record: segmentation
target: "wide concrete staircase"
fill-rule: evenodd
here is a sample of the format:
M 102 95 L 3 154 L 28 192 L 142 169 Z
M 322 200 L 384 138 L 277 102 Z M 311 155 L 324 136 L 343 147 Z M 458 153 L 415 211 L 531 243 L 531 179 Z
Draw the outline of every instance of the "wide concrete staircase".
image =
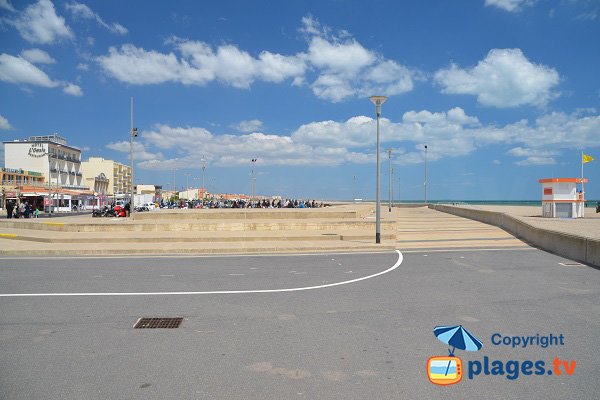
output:
M 374 206 L 359 205 L 329 207 L 321 209 L 183 210 L 158 210 L 133 214 L 132 218 L 93 218 L 89 216 L 64 217 L 44 220 L 0 220 L 0 255 L 19 255 L 42 256 L 54 255 L 181 254 L 218 254 L 245 253 L 389 250 L 394 248 L 396 237 L 396 222 L 392 219 L 381 221 L 382 244 L 374 244 L 375 229 Z

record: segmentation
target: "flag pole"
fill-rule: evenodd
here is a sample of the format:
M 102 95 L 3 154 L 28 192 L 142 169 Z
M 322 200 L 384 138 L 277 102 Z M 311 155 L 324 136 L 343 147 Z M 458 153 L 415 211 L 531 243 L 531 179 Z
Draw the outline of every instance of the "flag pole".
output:
M 583 150 L 581 153 L 581 179 L 582 191 L 582 195 L 584 202 L 584 208 L 585 206 L 585 200 L 584 181 L 584 165 Z

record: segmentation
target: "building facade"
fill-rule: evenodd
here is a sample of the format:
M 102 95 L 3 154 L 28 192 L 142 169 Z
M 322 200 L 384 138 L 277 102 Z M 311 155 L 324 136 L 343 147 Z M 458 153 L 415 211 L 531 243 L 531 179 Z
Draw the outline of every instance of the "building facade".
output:
M 110 196 L 121 195 L 129 195 L 131 192 L 131 169 L 130 167 L 112 160 L 107 160 L 101 157 L 90 157 L 88 160 L 81 163 L 81 168 L 86 179 L 100 176 L 102 173 L 108 181 L 106 194 Z
M 68 145 L 66 140 L 56 134 L 45 136 L 32 136 L 25 140 L 17 140 L 10 142 L 4 142 L 5 152 L 5 168 L 11 169 L 35 171 L 41 173 L 45 179 L 46 185 L 50 182 L 52 186 L 63 187 L 69 189 L 87 189 L 82 185 L 81 158 L 81 152 L 78 148 Z

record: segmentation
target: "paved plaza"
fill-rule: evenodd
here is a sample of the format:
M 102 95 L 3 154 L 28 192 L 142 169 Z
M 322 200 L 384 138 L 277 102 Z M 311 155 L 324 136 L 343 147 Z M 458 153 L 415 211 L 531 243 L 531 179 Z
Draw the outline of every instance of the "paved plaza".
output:
M 22 295 L 1 298 L 0 335 L 2 347 L 0 385 L 5 399 L 158 399 L 173 398 L 224 399 L 301 398 L 318 399 L 477 398 L 486 399 L 527 398 L 552 399 L 565 398 L 590 399 L 600 389 L 596 375 L 599 352 L 595 333 L 600 327 L 600 276 L 596 270 L 529 247 L 521 250 L 489 250 L 417 251 L 403 253 L 401 265 L 399 253 L 223 257 L 99 258 L 7 258 L 0 260 L 0 293 Z M 522 376 L 512 381 L 503 376 L 475 376 L 449 388 L 429 384 L 424 366 L 429 356 L 447 355 L 447 347 L 433 336 L 433 326 L 461 324 L 485 344 L 479 353 L 458 353 L 464 363 L 486 357 L 498 360 L 543 360 L 549 363 L 557 356 L 578 362 L 573 376 Z M 565 345 L 560 347 L 515 349 L 491 344 L 490 337 L 497 332 L 506 335 L 565 335 Z M 185 317 L 180 329 L 132 329 L 139 317 Z M 259 289 L 316 288 L 256 294 Z M 37 294 L 82 293 L 77 296 L 29 296 Z

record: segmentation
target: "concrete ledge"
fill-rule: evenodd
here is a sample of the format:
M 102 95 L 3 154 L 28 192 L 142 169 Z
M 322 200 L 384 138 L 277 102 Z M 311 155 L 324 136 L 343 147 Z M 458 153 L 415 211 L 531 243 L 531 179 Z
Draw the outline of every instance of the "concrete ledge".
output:
M 249 220 L 271 220 L 328 218 L 333 219 L 359 218 L 359 214 L 355 211 L 337 211 L 323 208 L 321 209 L 253 209 L 249 210 L 241 209 L 230 209 L 222 211 L 217 210 L 199 209 L 191 210 L 187 209 L 179 210 L 165 210 L 134 213 L 132 217 L 133 221 L 148 220 L 158 221 L 163 220 L 184 220 L 188 221 L 193 220 L 234 220 L 238 221 Z
M 224 222 L 220 221 L 189 223 L 182 222 L 162 223 L 137 223 L 124 220 L 117 220 L 113 223 L 89 224 L 53 224 L 19 221 L 4 221 L 0 224 L 0 228 L 9 228 L 67 232 L 128 232 L 151 231 L 254 231 L 279 231 L 294 230 L 315 231 L 349 229 L 374 229 L 375 221 L 350 220 L 346 221 L 323 221 L 301 222 L 290 221 L 286 222 L 250 222 L 230 221 Z M 382 230 L 395 231 L 396 221 L 381 221 Z
M 600 267 L 600 241 L 593 239 L 535 227 L 518 218 L 505 213 L 461 207 L 444 205 L 430 205 L 429 208 L 439 211 L 471 219 L 492 225 L 497 226 L 535 246 L 547 251 L 594 266 Z
M 246 235 L 248 236 L 181 236 L 159 237 L 137 237 L 133 236 L 123 237 L 116 236 L 106 237 L 74 237 L 70 236 L 60 237 L 46 237 L 11 234 L 0 234 L 0 238 L 4 239 L 45 243 L 118 243 L 123 246 L 129 243 L 215 243 L 236 242 L 242 244 L 252 242 L 266 242 L 276 240 L 280 242 L 287 242 L 294 241 L 298 242 L 345 241 L 359 241 L 372 239 L 374 235 L 330 234 L 316 234 L 303 236 L 291 236 L 281 235 L 276 237 L 272 236 Z M 381 234 L 381 240 L 396 240 L 396 234 Z
M 294 246 L 284 247 L 280 246 L 264 247 L 212 248 L 196 249 L 198 248 L 183 248 L 169 249 L 159 252 L 153 252 L 146 249 L 75 249 L 53 250 L 0 250 L 0 256 L 26 256 L 33 257 L 64 256 L 107 256 L 130 255 L 157 256 L 184 254 L 191 255 L 209 255 L 250 254 L 283 253 L 313 253 L 346 252 L 367 252 L 390 251 L 396 249 L 394 245 L 379 244 L 381 245 L 368 245 L 351 247 L 343 246 L 329 246 L 325 247 L 315 246 Z

